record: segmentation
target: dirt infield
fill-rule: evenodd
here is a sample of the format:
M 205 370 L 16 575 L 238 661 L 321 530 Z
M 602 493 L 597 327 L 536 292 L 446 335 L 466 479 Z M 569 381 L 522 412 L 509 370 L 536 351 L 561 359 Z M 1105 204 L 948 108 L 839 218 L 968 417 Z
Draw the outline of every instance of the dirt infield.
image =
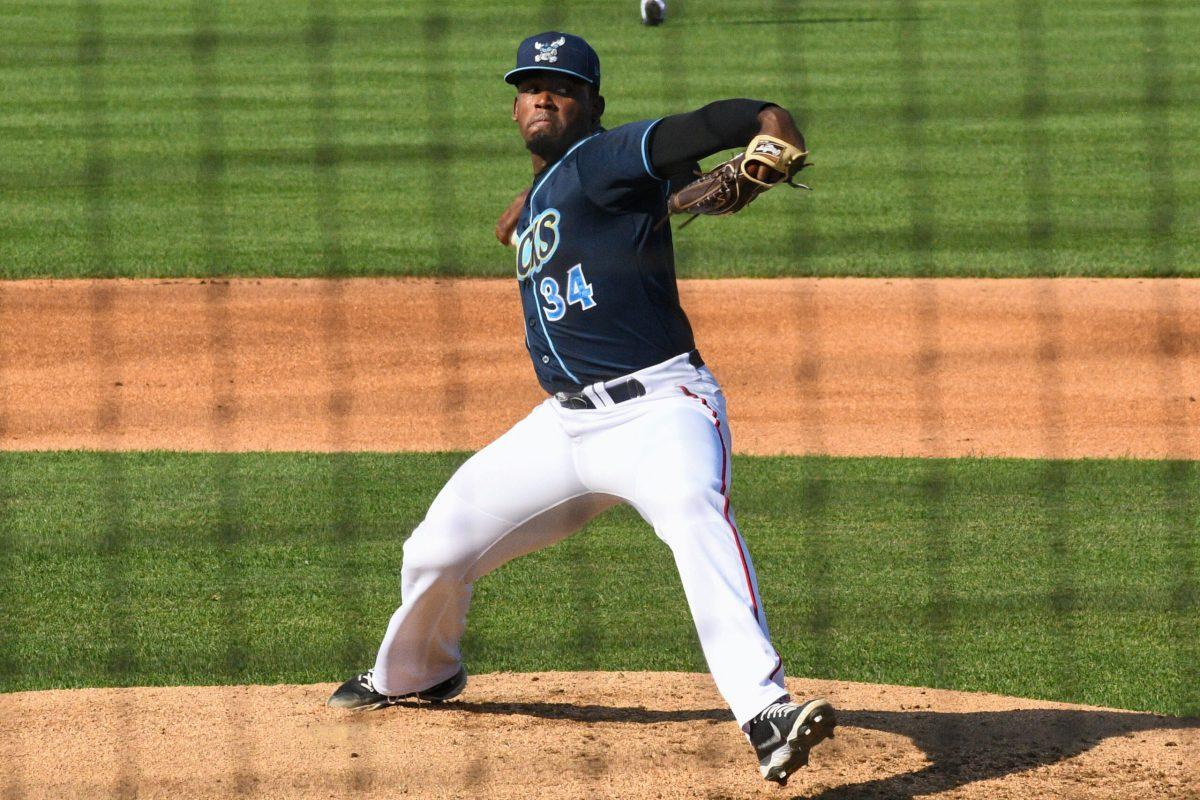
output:
M 837 738 L 814 749 L 811 764 L 780 790 L 758 779 L 752 752 L 707 676 L 676 673 L 547 673 L 475 676 L 461 700 L 442 706 L 405 707 L 358 715 L 322 707 L 334 685 L 38 692 L 0 696 L 0 731 L 10 746 L 6 769 L 11 797 L 70 798 L 113 796 L 135 787 L 138 798 L 268 797 L 273 798 L 571 798 L 890 798 L 933 795 L 942 798 L 1186 798 L 1200 786 L 1200 721 L 975 694 L 803 680 L 788 683 L 797 695 L 826 695 L 841 711 Z
M 781 791 L 759 780 L 749 748 L 707 676 L 676 674 L 557 674 L 476 676 L 460 702 L 356 716 L 322 707 L 332 685 L 59 691 L 0 695 L 0 785 L 5 797 L 520 798 L 910 798 L 1195 798 L 1200 781 L 1200 721 L 943 691 L 799 680 L 790 685 L 799 696 L 826 694 L 841 711 L 839 737 L 815 750 L 812 766 Z M 542 399 L 521 344 L 520 311 L 510 281 L 381 280 L 344 282 L 232 281 L 0 282 L 0 449 L 385 450 L 475 449 L 495 437 Z M 738 452 L 858 455 L 1200 458 L 1200 281 L 844 280 L 683 282 L 681 289 L 701 349 L 727 390 Z
M 0 283 L 0 449 L 399 450 L 477 449 L 505 430 L 542 398 L 523 348 L 519 304 L 511 280 L 368 280 L 347 282 L 241 280 L 228 282 L 74 281 Z M 1102 280 L 788 280 L 683 281 L 681 291 L 703 354 L 727 390 L 735 450 L 744 453 L 816 453 L 842 455 L 1137 457 L 1200 458 L 1200 281 Z

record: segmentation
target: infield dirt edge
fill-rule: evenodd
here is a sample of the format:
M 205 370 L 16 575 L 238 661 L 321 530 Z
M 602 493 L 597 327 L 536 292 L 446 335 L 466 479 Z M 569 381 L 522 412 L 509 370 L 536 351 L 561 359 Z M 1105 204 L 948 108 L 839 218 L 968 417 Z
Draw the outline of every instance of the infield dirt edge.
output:
M 5 416 L 0 422 L 0 450 L 363 451 L 476 450 L 496 438 L 545 399 L 523 348 L 520 305 L 511 279 L 259 279 L 154 281 L 120 279 L 0 282 L 0 362 L 3 367 Z M 726 390 L 735 453 L 858 456 L 1084 458 L 1200 459 L 1200 280 L 1096 279 L 845 279 L 684 280 L 679 287 L 700 351 Z

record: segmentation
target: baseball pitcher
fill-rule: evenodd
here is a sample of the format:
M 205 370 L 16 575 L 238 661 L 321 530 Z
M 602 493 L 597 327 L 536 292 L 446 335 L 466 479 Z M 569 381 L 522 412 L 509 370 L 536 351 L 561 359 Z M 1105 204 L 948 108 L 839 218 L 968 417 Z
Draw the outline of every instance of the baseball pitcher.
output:
M 512 559 L 560 541 L 617 501 L 630 504 L 671 549 L 705 656 L 716 684 L 757 753 L 762 777 L 781 784 L 808 759 L 809 749 L 834 733 L 834 709 L 823 699 L 795 703 L 784 688 L 784 666 L 771 641 L 751 559 L 730 507 L 731 441 L 722 390 L 698 351 L 677 294 L 670 213 L 727 214 L 739 210 L 763 191 L 791 180 L 805 164 L 804 140 L 788 111 L 767 102 L 739 98 L 715 102 L 688 113 L 603 129 L 600 62 L 594 50 L 578 36 L 551 31 L 523 40 L 505 80 L 517 88 L 511 116 L 532 158 L 533 179 L 497 223 L 496 236 L 514 247 L 517 287 L 522 300 L 525 342 L 537 379 L 548 395 L 524 420 L 465 462 L 436 497 L 425 518 L 404 545 L 401 604 L 390 621 L 373 668 L 344 683 L 329 700 L 331 707 L 376 709 L 405 700 L 446 701 L 460 694 L 467 680 L 460 648 L 474 581 Z M 731 147 L 744 152 L 686 186 L 698 160 Z

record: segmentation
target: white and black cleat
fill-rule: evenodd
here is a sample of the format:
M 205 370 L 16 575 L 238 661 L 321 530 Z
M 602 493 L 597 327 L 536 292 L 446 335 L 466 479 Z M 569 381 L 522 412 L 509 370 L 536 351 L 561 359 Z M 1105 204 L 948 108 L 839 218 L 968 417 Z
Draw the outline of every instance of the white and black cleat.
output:
M 789 702 L 773 703 L 750 721 L 749 738 L 759 758 L 760 772 L 765 779 L 783 786 L 796 770 L 808 764 L 810 749 L 825 739 L 833 738 L 836 721 L 834 708 L 825 699 L 814 699 L 800 705 Z
M 452 677 L 428 689 L 403 695 L 386 695 L 377 691 L 373 682 L 373 669 L 355 676 L 341 685 L 327 701 L 327 706 L 357 711 L 368 711 L 402 703 L 416 701 L 420 702 L 441 703 L 458 696 L 466 686 L 467 676 L 465 669 L 460 667 L 459 671 Z
M 665 0 L 641 0 L 641 19 L 643 25 L 652 26 L 656 26 L 662 24 L 665 19 L 666 13 L 666 4 Z

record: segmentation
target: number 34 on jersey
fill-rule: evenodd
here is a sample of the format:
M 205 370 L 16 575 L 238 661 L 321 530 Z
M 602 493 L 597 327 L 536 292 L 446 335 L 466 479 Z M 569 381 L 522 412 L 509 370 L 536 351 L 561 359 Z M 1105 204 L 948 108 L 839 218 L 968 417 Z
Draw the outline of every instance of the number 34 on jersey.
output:
M 581 264 L 576 264 L 567 272 L 567 284 L 565 302 L 557 281 L 551 277 L 543 277 L 539 284 L 539 290 L 545 302 L 544 310 L 547 320 L 556 321 L 562 318 L 566 313 L 569 305 L 578 303 L 583 311 L 595 307 L 592 287 L 585 279 Z
M 547 209 L 537 216 L 520 237 L 517 246 L 517 278 L 521 280 L 534 277 L 557 251 L 559 243 L 558 227 L 560 216 L 556 208 Z M 557 279 L 548 276 L 540 279 L 538 289 L 544 301 L 542 308 L 547 321 L 557 321 L 564 317 L 570 305 L 577 304 L 584 311 L 596 306 L 592 285 L 585 279 L 582 264 L 576 264 L 569 269 L 566 276 L 565 297 Z

